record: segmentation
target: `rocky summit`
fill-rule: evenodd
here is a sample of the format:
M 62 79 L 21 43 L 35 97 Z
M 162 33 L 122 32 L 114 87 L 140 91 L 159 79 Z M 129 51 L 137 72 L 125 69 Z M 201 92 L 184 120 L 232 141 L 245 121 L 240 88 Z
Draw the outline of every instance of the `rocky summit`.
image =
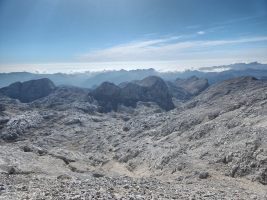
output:
M 107 112 L 113 110 L 117 110 L 120 104 L 127 106 L 136 107 L 137 101 L 148 102 L 154 102 L 158 104 L 162 108 L 166 110 L 170 110 L 174 108 L 174 105 L 172 101 L 172 97 L 168 90 L 166 83 L 160 78 L 155 76 L 151 76 L 139 81 L 135 81 L 128 83 L 124 83 L 120 85 L 120 87 L 112 83 L 106 82 L 103 83 L 89 94 L 98 101 L 99 105 L 103 108 L 103 111 Z
M 55 84 L 54 86 L 53 82 L 46 78 L 42 78 L 44 79 L 32 80 L 24 82 L 16 82 L 8 86 L 1 89 L 0 88 L 0 93 L 1 93 L 11 98 L 14 98 L 19 100 L 24 103 L 30 102 L 43 97 L 48 96 L 55 88 Z
M 118 85 L 108 82 L 104 82 L 94 89 L 88 89 L 65 86 L 54 86 L 52 82 L 46 79 L 13 84 L 1 89 L 0 104 L 0 199 L 186 199 L 231 199 L 238 200 L 243 199 L 266 200 L 267 194 L 267 82 L 249 76 L 230 79 L 210 85 L 205 79 L 194 77 L 165 82 L 162 78 L 151 76 L 142 80 L 132 81 Z

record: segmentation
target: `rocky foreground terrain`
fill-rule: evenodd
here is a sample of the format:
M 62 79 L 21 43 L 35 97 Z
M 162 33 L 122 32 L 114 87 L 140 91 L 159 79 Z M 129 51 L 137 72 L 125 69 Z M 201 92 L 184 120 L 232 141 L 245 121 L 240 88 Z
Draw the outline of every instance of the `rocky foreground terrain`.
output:
M 123 83 L 117 86 L 110 83 L 104 83 L 94 90 L 66 86 L 56 87 L 49 80 L 42 80 L 40 84 L 31 82 L 16 84 L 17 96 L 10 96 L 10 87 L 0 89 L 0 199 L 267 199 L 267 82 L 252 77 L 238 77 L 209 86 L 206 81 L 193 77 L 187 80 L 178 80 L 166 83 L 157 77 L 147 78 L 141 81 Z M 26 91 L 45 90 L 45 93 L 39 92 L 37 97 L 17 89 L 27 87 Z

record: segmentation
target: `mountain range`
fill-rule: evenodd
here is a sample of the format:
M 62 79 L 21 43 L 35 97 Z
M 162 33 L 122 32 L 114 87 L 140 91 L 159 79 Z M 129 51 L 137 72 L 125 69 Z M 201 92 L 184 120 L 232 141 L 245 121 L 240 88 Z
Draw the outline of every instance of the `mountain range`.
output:
M 106 81 L 111 82 L 115 84 L 119 84 L 122 82 L 131 81 L 144 78 L 148 76 L 158 76 L 162 78 L 167 81 L 170 80 L 174 80 L 178 78 L 184 79 L 192 76 L 196 76 L 201 78 L 208 79 L 209 83 L 212 84 L 224 80 L 240 76 L 253 76 L 259 79 L 266 79 L 267 75 L 267 64 L 262 64 L 255 62 L 250 64 L 242 63 L 234 64 L 230 65 L 213 67 L 205 68 L 200 68 L 200 70 L 189 70 L 182 72 L 159 72 L 151 68 L 151 69 L 123 70 L 115 71 L 90 72 L 67 74 L 62 73 L 48 74 L 40 74 L 24 72 L 0 73 L 0 87 L 8 86 L 10 84 L 19 81 L 25 81 L 43 78 L 48 78 L 53 81 L 55 85 L 65 85 L 81 87 L 86 88 L 93 88 L 97 86 Z M 221 69 L 217 73 L 215 69 Z

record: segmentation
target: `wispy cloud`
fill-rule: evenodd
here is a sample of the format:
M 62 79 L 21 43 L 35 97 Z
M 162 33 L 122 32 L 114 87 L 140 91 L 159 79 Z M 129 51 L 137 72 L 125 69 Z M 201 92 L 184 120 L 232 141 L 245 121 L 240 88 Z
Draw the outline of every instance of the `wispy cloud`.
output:
M 267 36 L 255 37 L 233 39 L 223 40 L 193 40 L 181 41 L 179 40 L 181 36 L 176 37 L 162 38 L 153 40 L 135 41 L 124 44 L 118 45 L 112 47 L 99 50 L 92 51 L 85 54 L 79 56 L 79 61 L 90 62 L 109 62 L 132 61 L 146 61 L 169 60 L 173 60 L 182 59 L 185 54 L 191 55 L 193 57 L 195 52 L 200 52 L 207 51 L 208 48 L 213 47 L 221 49 L 222 46 L 231 45 L 236 45 L 259 42 L 267 41 Z M 200 34 L 205 34 L 201 32 Z

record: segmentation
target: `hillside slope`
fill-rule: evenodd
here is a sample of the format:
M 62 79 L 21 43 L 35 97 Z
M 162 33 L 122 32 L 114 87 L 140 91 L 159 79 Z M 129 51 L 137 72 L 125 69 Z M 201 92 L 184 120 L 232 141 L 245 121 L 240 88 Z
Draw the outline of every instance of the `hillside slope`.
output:
M 211 86 L 192 99 L 169 111 L 163 111 L 156 103 L 146 102 L 137 102 L 136 108 L 128 108 L 120 107 L 117 112 L 99 113 L 97 109 L 90 111 L 76 108 L 80 101 L 90 104 L 85 92 L 81 90 L 61 90 L 39 100 L 26 104 L 0 95 L 0 135 L 1 139 L 0 152 L 0 175 L 1 185 L 0 198 L 18 199 L 22 198 L 93 199 L 103 198 L 108 199 L 147 199 L 151 198 L 170 199 L 267 199 L 267 167 L 267 82 L 250 77 L 238 77 Z M 68 100 L 69 94 L 75 91 L 75 95 Z M 62 100 L 61 105 L 51 103 Z M 79 95 L 83 95 L 83 99 L 79 100 Z M 67 95 L 64 102 L 64 91 Z M 55 97 L 60 94 L 60 98 Z

